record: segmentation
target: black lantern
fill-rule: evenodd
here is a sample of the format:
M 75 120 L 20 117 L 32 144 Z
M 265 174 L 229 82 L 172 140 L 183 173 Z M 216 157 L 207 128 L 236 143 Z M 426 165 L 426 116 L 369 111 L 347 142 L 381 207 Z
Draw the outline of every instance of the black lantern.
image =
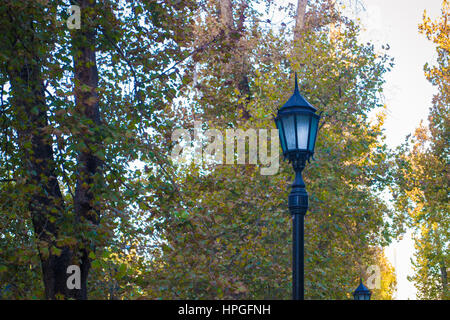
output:
M 290 98 L 279 110 L 275 120 L 279 135 L 284 157 L 288 159 L 292 164 L 295 172 L 295 179 L 288 200 L 288 206 L 293 219 L 293 273 L 292 277 L 293 285 L 293 300 L 304 300 L 304 217 L 308 208 L 308 196 L 302 176 L 302 172 L 307 162 L 314 153 L 314 150 L 320 116 L 316 114 L 316 110 L 306 99 L 302 97 L 299 91 L 297 77 L 295 73 L 295 88 L 294 93 Z
M 360 283 L 356 290 L 353 292 L 354 300 L 370 300 L 371 296 L 371 293 L 369 289 L 363 285 L 362 280 L 360 277 Z
M 318 128 L 318 124 L 320 116 L 315 113 L 317 110 L 300 94 L 297 79 L 297 74 L 295 74 L 295 88 L 294 93 L 286 103 L 278 110 L 278 114 L 275 120 L 279 135 L 284 157 L 293 162 L 300 157 L 304 157 L 308 159 L 313 155 Z

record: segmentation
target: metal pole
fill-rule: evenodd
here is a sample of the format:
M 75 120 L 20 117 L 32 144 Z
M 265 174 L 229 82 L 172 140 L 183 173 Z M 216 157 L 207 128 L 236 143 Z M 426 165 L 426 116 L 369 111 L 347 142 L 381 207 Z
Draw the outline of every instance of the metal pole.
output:
M 289 210 L 292 216 L 293 224 L 293 267 L 292 274 L 293 300 L 304 300 L 304 218 L 308 208 L 308 195 L 305 188 L 305 184 L 302 177 L 302 172 L 305 166 L 306 158 L 305 154 L 300 156 L 292 161 L 295 173 L 295 177 L 288 200 L 288 204 Z
M 304 215 L 300 214 L 294 214 L 293 217 L 293 268 L 292 272 L 293 282 L 293 300 L 304 300 Z

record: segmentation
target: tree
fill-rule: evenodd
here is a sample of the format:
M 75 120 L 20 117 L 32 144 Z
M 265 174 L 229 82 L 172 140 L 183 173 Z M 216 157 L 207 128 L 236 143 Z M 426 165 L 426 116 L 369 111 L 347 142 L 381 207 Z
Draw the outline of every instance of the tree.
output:
M 194 1 L 145 1 L 125 2 L 81 0 L 73 3 L 81 9 L 81 29 L 68 30 L 65 23 L 59 23 L 61 16 L 66 17 L 67 4 L 62 1 L 30 2 L 5 1 L 0 8 L 0 18 L 2 27 L 0 69 L 2 89 L 2 111 L 1 162 L 0 166 L 2 195 L 0 206 L 2 225 L 10 226 L 2 230 L 2 246 L 19 249 L 5 251 L 12 256 L 2 255 L 0 274 L 10 289 L 8 276 L 28 265 L 37 270 L 36 259 L 38 253 L 42 271 L 43 286 L 36 282 L 23 292 L 24 283 L 29 283 L 30 279 L 16 279 L 14 284 L 19 289 L 8 293 L 22 297 L 42 297 L 42 286 L 48 299 L 64 298 L 86 299 L 89 289 L 87 285 L 91 261 L 106 259 L 110 254 L 103 255 L 106 245 L 122 252 L 128 250 L 116 245 L 123 242 L 122 233 L 137 239 L 145 233 L 133 221 L 137 214 L 132 205 L 144 206 L 145 196 L 153 186 L 143 186 L 139 180 L 140 171 L 128 169 L 128 163 L 137 159 L 145 159 L 156 165 L 162 162 L 154 157 L 158 150 L 152 146 L 156 138 L 144 131 L 166 125 L 164 121 L 157 121 L 155 117 L 174 96 L 175 79 L 179 73 L 173 64 L 180 64 L 189 54 L 182 45 L 189 42 L 189 26 L 191 13 L 195 6 Z M 70 289 L 66 284 L 68 278 L 67 267 L 73 264 L 79 266 L 81 271 L 81 289 Z
M 382 114 L 371 124 L 368 120 L 368 112 L 381 106 L 378 95 L 390 62 L 385 54 L 376 54 L 372 45 L 359 44 L 357 40 L 358 26 L 335 11 L 330 12 L 328 1 L 314 3 L 314 9 L 305 13 L 305 28 L 301 31 L 302 50 L 292 50 L 293 29 L 265 27 L 257 12 L 251 15 L 252 2 L 248 2 L 247 15 L 237 45 L 231 47 L 225 38 L 220 38 L 196 57 L 196 79 L 185 98 L 189 101 L 174 106 L 178 127 L 193 128 L 195 119 L 202 122 L 202 128 L 230 128 L 234 129 L 273 128 L 271 116 L 292 91 L 292 69 L 299 71 L 301 78 L 301 92 L 324 113 L 315 159 L 305 170 L 305 178 L 311 197 L 310 211 L 306 218 L 306 290 L 308 298 L 324 298 L 347 299 L 356 286 L 362 271 L 381 259 L 374 249 L 389 242 L 391 231 L 383 219 L 392 214 L 381 199 L 380 192 L 389 181 L 385 176 L 387 147 L 382 142 Z M 161 217 L 161 252 L 154 261 L 154 277 L 148 288 L 149 297 L 180 298 L 234 298 L 285 299 L 290 297 L 291 235 L 286 202 L 292 171 L 289 164 L 282 163 L 279 175 L 260 176 L 261 165 L 234 165 L 203 163 L 192 163 L 173 167 L 179 189 L 170 199 L 162 189 L 154 195 L 155 212 Z M 221 25 L 218 2 L 208 1 L 206 15 L 197 20 L 196 33 L 199 43 L 215 37 Z M 245 57 L 252 62 L 247 73 L 251 97 L 245 104 L 249 117 L 244 117 L 239 107 L 243 98 L 241 89 L 236 90 L 235 80 L 240 75 L 228 65 L 236 56 Z M 390 297 L 393 281 L 388 281 L 379 297 Z M 337 31 L 334 40 L 330 40 L 328 23 L 334 21 Z M 239 16 L 240 2 L 233 2 L 232 16 Z M 386 268 L 386 273 L 392 277 L 392 268 Z
M 315 159 L 304 172 L 312 205 L 306 221 L 307 298 L 348 299 L 369 265 L 381 265 L 387 282 L 374 296 L 385 299 L 392 295 L 392 271 L 379 252 L 394 233 L 385 219 L 393 214 L 381 199 L 381 191 L 389 182 L 382 128 L 383 113 L 370 122 L 368 112 L 383 108 L 379 98 L 384 74 L 392 64 L 385 53 L 357 41 L 359 26 L 339 13 L 332 0 L 300 1 L 300 6 L 279 7 L 265 0 L 265 9 L 283 11 L 293 20 L 297 11 L 296 28 L 288 28 L 284 22 L 276 26 L 264 18 L 257 1 L 224 0 L 76 1 L 81 10 L 81 29 L 66 28 L 68 1 L 6 2 L 0 8 L 0 67 L 1 102 L 0 171 L 0 295 L 10 298 L 118 299 L 133 298 L 265 298 L 282 299 L 290 297 L 291 234 L 286 202 L 292 170 L 284 161 L 276 175 L 261 175 L 259 170 L 267 164 L 231 165 L 205 162 L 182 165 L 171 160 L 170 155 L 175 142 L 170 139 L 175 127 L 193 128 L 196 120 L 201 121 L 202 130 L 210 128 L 243 130 L 275 128 L 271 116 L 292 91 L 293 70 L 299 71 L 301 91 L 323 114 Z M 67 267 L 73 264 L 81 266 L 81 290 L 67 289 Z M 278 139 L 268 134 L 267 144 Z M 278 148 L 269 151 L 272 156 L 278 155 Z
M 41 64 L 49 51 L 49 45 L 55 41 L 55 37 L 51 35 L 52 29 L 46 21 L 40 11 L 43 7 L 38 4 L 27 4 L 8 2 L 2 8 L 2 19 L 3 25 L 8 32 L 3 32 L 3 53 L 7 58 L 2 61 L 2 74 L 8 77 L 3 82 L 9 81 L 10 91 L 10 114 L 14 119 L 9 123 L 16 135 L 16 142 L 20 150 L 17 155 L 24 160 L 17 167 L 14 173 L 16 177 L 24 176 L 28 178 L 19 186 L 28 194 L 20 199 L 28 203 L 27 210 L 37 237 L 37 244 L 40 258 L 47 297 L 54 298 L 56 293 L 66 292 L 65 272 L 69 262 L 71 253 L 67 245 L 57 246 L 56 241 L 58 236 L 57 223 L 57 218 L 59 214 L 65 211 L 65 206 L 60 188 L 56 177 L 54 157 L 51 141 L 51 137 L 46 131 L 48 120 L 44 81 Z M 12 143 L 4 136 L 5 144 Z M 14 12 L 21 12 L 17 16 Z
M 449 299 L 448 279 L 449 255 L 449 201 L 448 197 L 449 185 L 448 165 L 449 161 L 449 132 L 450 80 L 449 76 L 450 38 L 449 20 L 450 8 L 448 0 L 444 0 L 442 6 L 442 15 L 435 23 L 424 13 L 423 22 L 419 26 L 420 32 L 425 34 L 429 40 L 436 44 L 437 58 L 437 65 L 433 66 L 426 64 L 424 68 L 427 79 L 437 87 L 437 93 L 433 98 L 428 119 L 428 125 L 421 124 L 416 130 L 414 136 L 397 149 L 396 166 L 396 187 L 393 194 L 396 201 L 397 208 L 404 213 L 410 225 L 415 231 L 414 237 L 415 243 L 415 258 L 413 262 L 415 273 L 411 278 L 415 283 L 418 293 L 418 297 L 425 299 Z

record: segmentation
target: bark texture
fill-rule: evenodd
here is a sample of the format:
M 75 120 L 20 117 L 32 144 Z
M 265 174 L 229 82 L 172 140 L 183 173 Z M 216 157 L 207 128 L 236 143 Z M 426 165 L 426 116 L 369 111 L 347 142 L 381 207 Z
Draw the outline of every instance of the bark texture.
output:
M 101 182 L 102 170 L 102 162 L 96 154 L 102 147 L 101 131 L 99 127 L 101 123 L 99 107 L 98 86 L 98 73 L 96 61 L 96 35 L 95 26 L 90 24 L 94 19 L 96 1 L 92 0 L 82 0 L 78 2 L 85 19 L 81 19 L 82 29 L 74 31 L 73 38 L 73 51 L 75 75 L 75 90 L 76 112 L 81 119 L 90 120 L 86 122 L 87 129 L 81 132 L 76 137 L 79 142 L 83 142 L 85 147 L 79 153 L 77 161 L 77 179 L 74 198 L 74 205 L 76 222 L 85 234 L 95 230 L 99 223 L 100 217 L 100 210 L 98 202 L 95 198 L 94 185 L 98 186 Z M 87 280 L 91 264 L 89 253 L 95 251 L 95 244 L 93 240 L 84 238 L 79 240 L 79 265 L 81 272 L 81 289 L 76 292 L 75 299 L 87 299 Z
M 245 17 L 245 11 L 248 7 L 248 3 L 242 2 L 238 9 L 238 18 L 236 24 L 233 17 L 233 5 L 231 0 L 220 0 L 220 20 L 224 29 L 223 29 L 226 39 L 229 44 L 236 52 L 230 62 L 232 66 L 235 85 L 244 101 L 237 106 L 243 120 L 247 120 L 250 118 L 250 114 L 246 106 L 251 100 L 251 94 L 248 75 L 249 66 L 248 64 L 246 55 L 239 51 L 239 43 L 241 39 L 244 27 Z
M 1 12 L 3 21 L 7 21 L 9 26 L 4 26 L 12 36 L 2 36 L 2 49 L 16 59 L 10 59 L 1 71 L 8 75 L 11 87 L 11 101 L 15 114 L 13 126 L 17 133 L 17 142 L 23 161 L 19 172 L 24 178 L 25 187 L 29 190 L 27 199 L 41 262 L 46 299 L 87 299 L 87 280 L 90 267 L 89 253 L 95 250 L 95 239 L 88 239 L 85 235 L 95 230 L 99 222 L 100 211 L 98 203 L 101 190 L 102 162 L 95 154 L 102 146 L 98 92 L 98 75 L 95 52 L 96 42 L 94 7 L 95 1 L 83 0 L 73 3 L 81 7 L 81 29 L 72 31 L 72 51 L 74 60 L 75 84 L 76 117 L 87 130 L 74 131 L 73 135 L 77 142 L 85 147 L 80 150 L 77 158 L 76 187 L 73 201 L 75 216 L 68 214 L 57 176 L 60 172 L 54 159 L 52 129 L 48 120 L 49 106 L 46 102 L 43 67 L 53 41 L 50 30 L 42 28 L 40 7 L 33 2 L 22 4 L 16 10 L 13 1 Z M 70 265 L 80 266 L 81 276 L 81 288 L 69 289 L 66 282 L 72 274 L 68 274 L 67 270 Z M 71 245 L 63 244 L 59 241 L 63 236 L 76 238 L 76 243 Z M 74 226 L 69 233 L 65 228 L 64 224 Z
M 295 41 L 299 40 L 301 36 L 301 32 L 305 25 L 305 16 L 306 12 L 307 0 L 298 0 L 297 9 L 296 19 L 294 31 L 294 39 Z

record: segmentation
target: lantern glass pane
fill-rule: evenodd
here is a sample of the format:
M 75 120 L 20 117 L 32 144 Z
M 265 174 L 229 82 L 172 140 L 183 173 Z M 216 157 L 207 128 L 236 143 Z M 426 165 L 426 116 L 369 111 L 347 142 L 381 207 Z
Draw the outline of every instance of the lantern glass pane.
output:
M 286 139 L 287 148 L 288 150 L 292 150 L 296 149 L 295 125 L 294 116 L 295 115 L 289 115 L 287 116 L 282 118 L 284 131 Z
M 318 124 L 318 118 L 314 117 L 312 117 L 311 120 L 311 127 L 309 135 L 310 135 L 309 139 L 309 143 L 308 150 L 311 152 L 313 152 L 315 147 L 315 142 L 317 134 Z
M 298 148 L 304 150 L 308 149 L 307 148 L 308 139 L 309 125 L 309 119 L 310 117 L 306 115 L 297 115 L 297 130 Z
M 283 152 L 287 151 L 286 150 L 286 145 L 284 137 L 283 128 L 281 124 L 281 120 L 276 120 L 276 124 L 277 128 L 279 131 L 279 137 L 281 145 Z

